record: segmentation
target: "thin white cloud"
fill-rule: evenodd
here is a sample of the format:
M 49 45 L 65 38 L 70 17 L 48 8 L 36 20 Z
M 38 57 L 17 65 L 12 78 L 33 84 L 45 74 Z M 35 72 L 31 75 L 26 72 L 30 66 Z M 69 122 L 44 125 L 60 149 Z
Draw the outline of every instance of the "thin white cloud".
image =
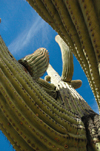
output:
M 17 52 L 21 50 L 24 49 L 24 47 L 26 47 L 29 43 L 32 38 L 36 36 L 36 33 L 37 35 L 39 31 L 45 26 L 45 22 L 43 20 L 42 21 L 40 17 L 37 17 L 35 21 L 32 23 L 31 22 L 32 25 L 27 26 L 25 30 L 24 28 L 24 32 L 23 30 L 22 33 L 20 33 L 18 37 L 13 41 L 12 42 L 8 47 L 11 52 L 12 53 L 14 54 L 19 53 Z

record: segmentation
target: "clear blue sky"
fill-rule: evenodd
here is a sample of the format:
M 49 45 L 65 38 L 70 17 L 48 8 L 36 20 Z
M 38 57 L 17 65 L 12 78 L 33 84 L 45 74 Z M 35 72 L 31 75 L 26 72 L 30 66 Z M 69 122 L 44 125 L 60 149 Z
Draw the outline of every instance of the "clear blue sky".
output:
M 50 63 L 59 74 L 61 75 L 62 71 L 62 63 L 60 50 L 58 45 L 55 41 L 55 37 L 57 34 L 45 21 L 41 19 L 38 15 L 32 8 L 25 0 L 0 0 L 0 16 L 1 20 L 0 29 L 0 34 L 5 42 L 8 48 L 15 58 L 18 60 L 28 54 L 30 54 L 37 49 L 41 47 L 42 47 L 46 48 L 49 52 L 50 59 Z M 85 99 L 94 111 L 98 113 L 98 110 L 96 102 L 88 83 L 87 79 L 79 64 L 75 58 L 74 56 L 74 73 L 73 78 L 74 80 L 79 79 L 81 79 L 83 83 L 81 87 L 82 88 L 77 89 L 77 90 L 81 96 Z M 9 142 L 6 138 L 2 133 L 0 130 L 0 151 L 13 151 L 12 147 Z

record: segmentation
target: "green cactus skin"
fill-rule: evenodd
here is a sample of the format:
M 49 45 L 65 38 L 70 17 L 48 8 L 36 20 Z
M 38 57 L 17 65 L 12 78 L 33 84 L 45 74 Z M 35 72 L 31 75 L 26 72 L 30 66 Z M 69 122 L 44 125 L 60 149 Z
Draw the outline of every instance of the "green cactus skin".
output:
M 78 60 L 86 75 L 88 79 L 91 88 L 93 92 L 97 102 L 98 106 L 99 109 L 100 107 L 100 80 L 99 76 L 100 68 L 100 53 L 99 49 L 100 29 L 100 22 L 99 11 L 100 9 L 98 0 L 95 1 L 91 0 L 88 1 L 84 0 L 57 0 L 27 0 L 34 9 L 38 12 L 41 17 L 45 16 L 43 19 L 49 23 L 53 28 L 55 30 L 56 30 L 61 37 L 66 43 L 74 54 Z M 46 19 L 47 17 L 48 16 L 49 21 Z
M 36 80 L 37 79 L 42 76 L 45 72 L 47 68 L 49 63 L 49 59 L 48 52 L 45 48 L 40 48 L 37 50 L 32 54 L 26 56 L 18 61 L 20 63 L 25 67 L 33 78 L 34 79 Z
M 74 70 L 73 60 L 73 56 L 71 50 L 70 52 L 69 48 L 63 40 L 58 34 L 55 38 L 56 42 L 59 44 L 61 51 L 63 64 L 62 79 L 62 80 L 67 82 L 71 82 Z
M 71 16 L 74 24 L 78 33 L 81 38 L 81 42 L 83 49 L 84 54 L 86 57 L 88 64 L 91 77 L 91 80 L 89 80 L 91 88 L 93 91 L 95 96 L 99 106 L 99 98 L 96 97 L 98 97 L 98 93 L 100 93 L 96 90 L 99 88 L 99 84 L 100 80 L 98 72 L 97 63 L 94 50 L 92 47 L 93 47 L 89 37 L 88 31 L 85 22 L 84 24 L 84 19 L 82 14 L 80 13 L 80 9 L 79 9 L 77 4 L 74 0 L 74 4 L 72 4 L 72 1 L 68 1 L 68 4 L 66 2 L 66 5 L 68 5 L 67 7 L 70 5 L 71 6 L 71 10 L 68 12 L 72 12 L 70 11 L 76 9 L 77 11 L 76 13 L 76 11 L 72 14 L 70 13 Z M 93 83 L 95 80 L 95 84 Z M 74 23 L 77 22 L 77 24 Z M 79 21 L 80 19 L 80 23 Z M 96 73 L 98 74 L 95 74 Z
M 83 50 L 83 52 L 87 61 L 88 65 L 86 65 L 85 69 L 86 71 L 85 72 L 91 87 L 96 98 L 98 101 L 97 96 L 95 88 L 96 90 L 96 88 L 94 84 L 93 83 L 93 77 L 95 76 L 95 73 L 98 73 L 97 64 L 94 51 L 93 52 L 93 48 L 91 42 L 89 38 L 88 31 L 84 22 L 84 19 L 82 13 L 80 13 L 80 9 L 77 3 L 77 1 L 71 2 L 73 1 L 64 1 L 66 6 L 68 9 L 74 25 L 75 26 L 77 31 L 80 38 L 80 40 Z M 97 77 L 94 78 L 99 80 L 98 74 L 96 74 Z M 88 73 L 87 74 L 87 69 L 90 72 Z M 73 10 L 78 10 L 74 12 Z M 81 58 L 83 59 L 83 56 L 81 55 L 82 57 Z M 79 21 L 80 19 L 80 23 Z M 88 67 L 89 65 L 89 69 Z M 83 69 L 84 71 L 84 68 Z
M 75 82 L 81 85 L 81 81 L 71 81 L 72 75 L 68 70 L 70 84 L 64 82 L 54 69 L 49 64 L 47 71 L 49 75 L 52 84 L 48 83 L 47 82 L 38 78 L 46 71 L 46 66 L 44 71 L 44 66 L 37 67 L 37 71 L 35 75 L 34 71 L 29 74 L 26 73 L 24 68 L 17 62 L 9 52 L 3 41 L 0 36 L 0 128 L 2 131 L 12 144 L 16 151 L 38 151 L 36 150 L 45 151 L 58 151 L 67 151 L 100 151 L 100 122 L 99 115 L 93 112 L 89 106 L 78 93 L 73 89 L 78 86 Z M 98 0 L 95 1 L 91 0 L 88 1 L 84 0 L 62 0 L 28 0 L 31 6 L 38 12 L 40 16 L 50 24 L 58 33 L 68 46 L 70 50 L 74 53 L 83 69 L 87 77 L 98 104 L 98 107 L 100 107 L 100 80 L 99 76 L 100 72 L 100 50 L 99 52 L 100 26 L 99 28 L 100 20 L 99 13 L 100 8 L 98 4 L 100 3 Z M 39 66 L 39 59 L 31 65 L 36 69 L 34 65 Z M 41 57 L 41 53 L 36 53 L 37 57 Z M 48 57 L 44 55 L 43 60 Z M 55 100 L 55 96 L 57 90 L 57 95 Z M 63 57 L 63 64 L 65 61 Z M 66 71 L 62 74 L 65 75 Z M 39 70 L 41 71 L 39 74 Z M 38 75 L 37 79 L 36 75 Z M 50 89 L 48 88 L 50 85 Z
M 99 66 L 100 60 L 100 45 L 99 41 L 100 37 L 100 29 L 98 17 L 97 18 L 96 12 L 93 1 L 89 0 L 87 1 L 89 2 L 85 1 L 84 2 L 79 0 L 79 2 L 84 18 L 88 29 L 92 44 L 94 48 L 95 53 L 97 60 Z M 88 10 L 88 14 L 87 12 Z
M 45 81 L 50 82 L 51 81 L 51 77 L 48 75 L 45 76 Z
M 65 107 L 66 105 L 67 110 L 69 110 L 73 112 L 77 115 L 80 115 L 82 120 L 85 125 L 87 138 L 87 144 L 86 151 L 99 151 L 100 149 L 100 126 L 99 115 L 96 114 L 92 112 L 90 108 L 86 103 L 82 103 L 82 97 L 80 102 L 79 95 L 79 94 L 73 90 L 70 86 L 71 94 L 70 96 L 70 94 L 70 93 L 69 89 L 65 89 L 67 88 L 65 87 L 69 88 L 68 87 L 68 84 L 61 80 L 60 76 L 57 73 L 52 67 L 50 64 L 47 70 L 47 72 L 51 78 L 51 82 L 55 84 L 55 85 L 59 91 L 60 95 L 60 98 L 62 98 L 62 103 Z M 71 95 L 72 96 L 75 98 L 77 97 L 78 98 L 77 100 L 75 99 L 70 100 L 65 98 L 70 98 Z M 67 96 L 66 94 L 67 91 Z M 59 102 L 59 97 L 58 100 Z M 66 102 L 67 100 L 67 104 Z M 85 150 L 84 148 L 83 150 Z M 61 101 L 60 102 L 61 104 Z
M 72 53 L 67 45 L 59 35 L 58 34 L 55 38 L 56 41 L 59 45 L 61 50 L 63 65 L 63 69 L 61 79 L 66 82 L 72 85 L 73 88 L 75 89 L 79 88 L 82 84 L 82 81 L 80 80 L 72 80 L 73 72 L 74 72 L 73 57 Z
M 0 38 L 0 99 L 0 118 L 0 125 L 1 129 L 10 141 L 15 149 L 19 151 L 20 150 L 26 150 L 24 151 L 33 150 L 39 150 L 44 151 L 48 150 L 58 151 L 56 150 L 64 151 L 68 148 L 69 150 L 73 150 L 77 151 L 77 148 L 81 149 L 86 150 L 86 145 L 87 141 L 85 128 L 83 122 L 81 121 L 80 114 L 78 116 L 70 110 L 68 110 L 62 105 L 45 92 L 38 84 L 37 82 L 33 80 L 31 76 L 24 71 L 21 66 L 13 57 L 8 51 L 1 37 Z M 83 104 L 85 104 L 84 100 L 82 99 Z M 92 111 L 90 107 L 91 113 Z
M 13 57 L 8 50 L 0 36 L 0 114 L 0 127 L 3 132 L 12 144 L 15 149 L 19 151 L 34 151 L 38 150 L 43 151 L 56 151 L 58 150 L 63 151 L 67 150 L 71 151 L 75 151 L 80 150 L 87 151 L 87 144 L 86 131 L 83 123 L 86 116 L 90 117 L 89 116 L 94 113 L 89 106 L 77 92 L 70 86 L 65 82 L 61 80 L 61 78 L 51 66 L 48 67 L 47 72 L 50 70 L 49 76 L 51 77 L 51 83 L 53 80 L 53 84 L 50 84 L 43 80 L 39 79 L 35 81 L 31 76 L 24 71 L 22 67 Z M 49 85 L 51 90 L 57 89 L 60 95 L 56 100 L 45 92 L 42 87 L 48 88 Z M 95 148 L 98 149 L 98 140 L 96 140 L 96 145 L 93 146 L 95 151 Z M 87 126 L 87 131 L 90 131 L 89 126 Z M 94 142 L 94 137 L 92 137 L 92 141 Z M 99 125 L 97 121 L 97 128 Z M 91 142 L 91 139 L 90 140 L 88 144 Z M 89 138 L 90 138 L 91 138 L 91 134 Z
M 82 81 L 80 80 L 72 80 L 71 82 L 71 86 L 75 89 L 80 88 L 82 84 Z
M 51 96 L 55 99 L 57 98 L 57 94 L 56 87 L 55 88 L 54 84 L 49 83 L 46 81 L 40 78 L 37 80 L 37 83 Z

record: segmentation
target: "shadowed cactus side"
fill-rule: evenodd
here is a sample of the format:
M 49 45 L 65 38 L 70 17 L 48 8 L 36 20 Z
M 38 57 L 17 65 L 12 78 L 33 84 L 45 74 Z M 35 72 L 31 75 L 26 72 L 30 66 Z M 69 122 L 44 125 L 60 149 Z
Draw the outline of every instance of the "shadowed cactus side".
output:
M 49 63 L 49 59 L 48 52 L 45 48 L 40 48 L 37 50 L 32 54 L 26 56 L 18 61 L 19 63 L 23 65 L 33 78 L 34 79 L 36 80 L 37 79 L 42 76 L 45 72 L 47 68 Z

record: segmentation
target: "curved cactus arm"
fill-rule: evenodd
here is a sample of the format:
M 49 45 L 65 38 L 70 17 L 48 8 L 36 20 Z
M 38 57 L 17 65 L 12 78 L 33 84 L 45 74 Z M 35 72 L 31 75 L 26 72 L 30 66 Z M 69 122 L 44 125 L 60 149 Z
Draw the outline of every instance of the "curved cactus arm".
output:
M 18 61 L 18 62 L 24 66 L 28 71 L 33 78 L 34 79 L 36 80 L 37 79 L 42 76 L 45 72 L 47 68 L 49 63 L 49 59 L 48 52 L 45 48 L 40 48 L 38 49 L 32 54 L 26 56 Z
M 63 65 L 63 69 L 61 79 L 66 82 L 72 85 L 73 88 L 75 89 L 79 88 L 82 84 L 82 81 L 80 80 L 72 80 L 73 72 L 74 72 L 73 57 L 72 52 L 70 51 L 68 46 L 67 45 L 59 35 L 58 34 L 55 38 L 56 41 L 59 45 L 61 50 Z
M 56 41 L 59 45 L 61 49 L 62 58 L 63 64 L 63 69 L 61 78 L 62 80 L 67 82 L 71 82 L 74 70 L 73 60 L 73 56 L 71 51 L 70 51 L 68 46 L 67 45 L 59 35 L 58 34 L 55 38 Z

